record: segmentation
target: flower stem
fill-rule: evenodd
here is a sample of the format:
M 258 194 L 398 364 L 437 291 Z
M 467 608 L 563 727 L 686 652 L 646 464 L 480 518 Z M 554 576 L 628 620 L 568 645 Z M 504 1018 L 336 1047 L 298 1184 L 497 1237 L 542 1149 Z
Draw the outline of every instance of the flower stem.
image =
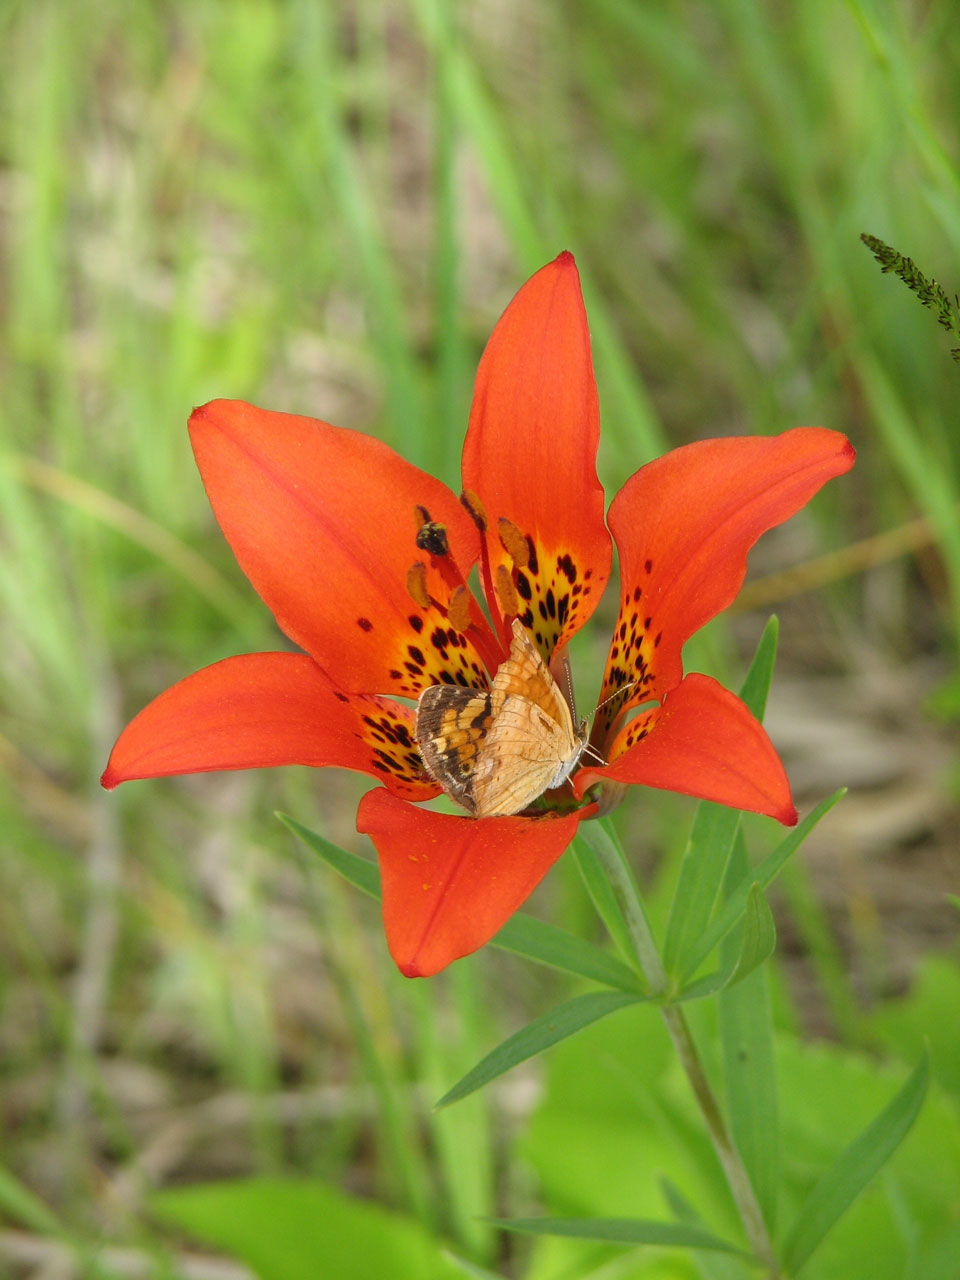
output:
M 708 1080 L 683 1010 L 678 1005 L 663 1003 L 661 1010 L 668 1031 L 699 1106 L 737 1208 L 748 1240 L 756 1256 L 764 1265 L 770 1280 L 779 1280 L 779 1266 L 761 1210 L 744 1164 L 729 1134 L 716 1098 Z M 582 824 L 580 834 L 596 855 L 606 874 L 623 913 L 641 970 L 654 996 L 667 996 L 668 979 L 633 876 L 620 845 L 605 823 L 594 822 Z

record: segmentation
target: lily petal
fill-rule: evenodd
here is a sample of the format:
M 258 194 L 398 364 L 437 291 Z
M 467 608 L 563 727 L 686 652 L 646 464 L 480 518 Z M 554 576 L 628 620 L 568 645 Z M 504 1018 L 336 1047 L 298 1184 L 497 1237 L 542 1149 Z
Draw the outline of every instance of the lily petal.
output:
M 508 817 L 478 820 L 419 809 L 378 788 L 363 797 L 358 811 L 357 830 L 370 836 L 378 852 L 382 880 L 384 925 L 390 954 L 406 977 L 428 977 L 485 944 L 526 899 L 574 838 L 580 818 L 594 811 L 589 808 L 569 815 L 537 818 Z
M 384 698 L 343 693 L 307 655 L 288 653 L 256 653 L 223 660 L 193 674 L 162 693 L 132 720 L 116 743 L 101 781 L 108 790 L 127 780 L 217 770 L 235 770 L 293 764 L 313 766 L 334 765 L 365 772 L 383 782 L 394 794 L 414 799 L 429 799 L 440 789 L 421 778 L 422 765 L 414 740 L 414 713 L 411 708 Z
M 707 675 L 692 672 L 670 691 L 662 705 L 630 722 L 616 738 L 611 753 L 612 763 L 606 767 L 586 767 L 577 774 L 573 784 L 579 797 L 595 782 L 638 784 L 685 794 L 741 809 L 768 815 L 787 825 L 795 825 L 797 816 L 784 768 L 765 730 L 741 700 Z
M 628 480 L 611 504 L 608 520 L 619 550 L 621 573 L 621 607 L 605 672 L 601 702 L 631 681 L 637 682 L 623 699 L 615 699 L 600 712 L 594 738 L 601 742 L 605 731 L 626 707 L 661 697 L 682 679 L 681 647 L 690 636 L 734 600 L 745 578 L 747 553 L 762 534 L 795 514 L 828 480 L 851 469 L 856 456 L 852 447 L 841 433 L 817 427 L 796 428 L 774 437 L 741 437 L 701 441 L 674 450 L 640 469 Z
M 443 670 L 464 686 L 485 684 L 481 661 L 469 638 L 457 632 L 452 655 L 449 625 L 436 609 L 417 606 L 406 590 L 407 574 L 414 562 L 431 560 L 416 544 L 415 507 L 419 505 L 446 528 L 451 560 L 465 578 L 478 555 L 479 537 L 474 524 L 450 490 L 374 438 L 313 419 L 258 409 L 242 402 L 218 400 L 194 411 L 189 424 L 195 456 L 214 511 L 241 567 L 288 636 L 328 671 L 336 671 L 338 684 L 348 690 L 416 696 L 422 688 L 441 679 Z M 427 589 L 445 606 L 451 588 L 427 562 Z M 430 637 L 442 636 L 442 647 Z
M 486 511 L 488 548 L 494 582 L 498 564 L 512 572 L 515 561 L 507 554 L 499 536 L 499 520 L 504 517 L 527 540 L 532 554 L 527 564 L 517 567 L 516 588 L 521 619 L 548 663 L 555 647 L 566 642 L 591 615 L 609 578 L 612 554 L 610 537 L 604 523 L 604 495 L 596 473 L 599 415 L 588 328 L 574 256 L 565 252 L 534 275 L 515 296 L 492 332 L 479 366 L 462 464 L 463 487 L 478 494 Z M 497 598 L 490 599 L 490 608 L 499 615 Z M 495 593 L 487 582 L 488 598 Z

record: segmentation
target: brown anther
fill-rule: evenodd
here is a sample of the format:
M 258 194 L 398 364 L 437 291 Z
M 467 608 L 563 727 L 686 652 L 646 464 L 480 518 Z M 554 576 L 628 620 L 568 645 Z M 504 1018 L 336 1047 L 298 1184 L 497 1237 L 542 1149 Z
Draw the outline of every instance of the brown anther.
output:
M 430 598 L 427 585 L 427 576 L 426 567 L 423 563 L 418 561 L 413 564 L 407 573 L 406 582 L 406 588 L 409 595 L 420 607 L 425 609 L 430 606 Z
M 414 507 L 414 519 L 418 532 L 425 524 L 429 523 L 431 518 L 428 510 L 423 505 L 417 504 Z
M 465 586 L 457 586 L 450 595 L 447 611 L 447 616 L 451 626 L 459 632 L 464 633 L 468 630 L 471 624 L 471 618 L 470 607 L 471 595 Z
M 526 568 L 529 562 L 529 546 L 526 538 L 515 524 L 504 517 L 500 517 L 498 524 L 499 535 L 501 543 L 511 558 L 515 568 Z
M 461 503 L 470 515 L 476 526 L 481 533 L 485 532 L 487 528 L 487 518 L 485 510 L 477 494 L 471 490 L 464 490 L 461 494 L 460 499 Z
M 501 563 L 496 570 L 496 591 L 504 616 L 513 617 L 518 615 L 520 611 L 519 602 L 510 571 Z
M 416 536 L 416 544 L 418 548 L 429 553 L 433 557 L 446 557 L 449 553 L 449 543 L 446 528 L 442 523 L 430 521 L 421 526 Z

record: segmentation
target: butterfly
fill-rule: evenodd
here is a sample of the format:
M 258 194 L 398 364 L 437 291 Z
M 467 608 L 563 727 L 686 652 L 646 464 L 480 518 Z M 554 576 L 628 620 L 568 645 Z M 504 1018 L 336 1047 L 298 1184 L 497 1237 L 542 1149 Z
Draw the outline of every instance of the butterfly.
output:
M 520 621 L 513 619 L 510 655 L 500 666 L 489 691 L 440 685 L 428 686 L 419 696 L 415 735 L 428 773 L 450 796 L 477 817 L 515 815 L 548 790 L 559 786 L 571 775 L 587 745 L 588 731 L 586 719 L 575 729 L 570 706 Z

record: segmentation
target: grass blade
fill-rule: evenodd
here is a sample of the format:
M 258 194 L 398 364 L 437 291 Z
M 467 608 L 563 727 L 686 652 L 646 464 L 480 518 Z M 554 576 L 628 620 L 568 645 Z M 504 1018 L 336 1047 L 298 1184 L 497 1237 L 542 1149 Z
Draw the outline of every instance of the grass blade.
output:
M 680 1223 L 670 1223 L 646 1219 L 616 1218 L 544 1218 L 494 1219 L 492 1224 L 502 1229 L 525 1234 L 555 1236 L 602 1241 L 615 1244 L 673 1246 L 719 1251 L 734 1254 L 745 1254 L 738 1247 L 707 1231 Z
M 926 1093 L 929 1070 L 927 1057 L 925 1053 L 912 1075 L 886 1108 L 846 1149 L 816 1184 L 789 1232 L 783 1248 L 783 1263 L 788 1274 L 795 1275 L 807 1261 L 829 1231 L 891 1155 L 910 1129 L 919 1112 Z
M 445 1106 L 466 1096 L 522 1062 L 576 1033 L 585 1027 L 618 1010 L 643 1001 L 644 996 L 618 992 L 599 992 L 577 996 L 537 1019 L 504 1041 L 463 1077 L 437 1102 L 437 1107 Z

